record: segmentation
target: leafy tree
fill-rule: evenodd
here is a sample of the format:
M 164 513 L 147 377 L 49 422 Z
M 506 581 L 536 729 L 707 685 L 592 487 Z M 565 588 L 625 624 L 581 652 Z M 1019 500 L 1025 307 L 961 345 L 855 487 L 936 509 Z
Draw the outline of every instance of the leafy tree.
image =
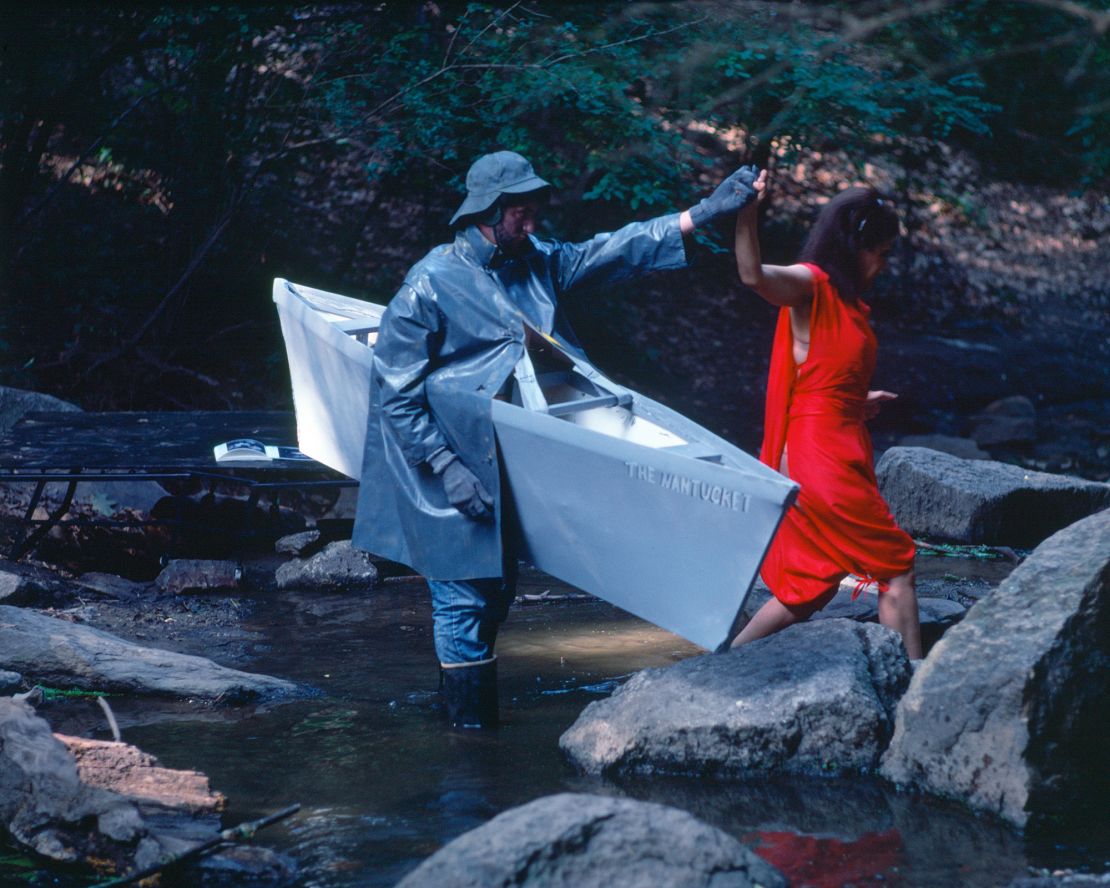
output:
M 0 288 L 3 379 L 83 400 L 87 406 L 234 405 L 284 391 L 279 342 L 265 298 L 268 280 L 278 274 L 387 300 L 405 268 L 431 244 L 442 241 L 471 159 L 497 146 L 522 151 L 558 188 L 551 226 L 568 237 L 688 205 L 740 161 L 774 162 L 794 147 L 840 147 L 862 160 L 893 150 L 911 172 L 936 141 L 954 141 L 1019 173 L 1103 183 L 1107 167 L 1107 0 L 956 0 L 777 3 L 752 0 L 602 4 L 578 2 L 386 2 L 376 4 L 98 6 L 29 4 L 9 12 L 0 67 Z M 266 370 L 254 392 L 227 391 L 220 379 L 257 376 Z

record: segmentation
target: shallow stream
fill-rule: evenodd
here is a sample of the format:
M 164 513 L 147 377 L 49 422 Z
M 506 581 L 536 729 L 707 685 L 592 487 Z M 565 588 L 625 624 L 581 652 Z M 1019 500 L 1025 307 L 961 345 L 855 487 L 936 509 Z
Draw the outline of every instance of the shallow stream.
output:
M 200 712 L 148 701 L 112 701 L 126 740 L 156 755 L 166 766 L 200 769 L 230 801 L 225 824 L 254 819 L 298 801 L 303 809 L 292 818 L 259 834 L 258 840 L 297 859 L 300 887 L 390 886 L 443 844 L 510 807 L 562 790 L 626 795 L 678 806 L 736 835 L 788 873 L 794 886 L 998 886 L 1027 873 L 1029 866 L 1104 866 L 1090 849 L 1030 845 L 1008 828 L 949 805 L 900 793 L 875 778 L 762 778 L 731 786 L 694 779 L 639 780 L 617 783 L 580 777 L 564 762 L 557 740 L 587 703 L 607 693 L 631 672 L 698 654 L 697 648 L 597 600 L 576 598 L 515 606 L 499 641 L 503 727 L 494 734 L 457 735 L 445 731 L 436 704 L 436 678 L 427 590 L 417 581 L 364 596 L 284 593 L 256 602 L 248 624 L 257 634 L 247 668 L 308 683 L 322 692 L 309 700 L 260 709 L 213 708 Z M 79 700 L 42 711 L 56 730 L 107 737 L 94 704 Z M 921 575 L 988 576 L 996 583 L 1010 566 L 945 558 L 919 559 Z M 55 884 L 54 877 L 6 864 L 0 856 L 0 885 Z M 538 574 L 524 574 L 520 593 L 574 596 L 575 591 Z

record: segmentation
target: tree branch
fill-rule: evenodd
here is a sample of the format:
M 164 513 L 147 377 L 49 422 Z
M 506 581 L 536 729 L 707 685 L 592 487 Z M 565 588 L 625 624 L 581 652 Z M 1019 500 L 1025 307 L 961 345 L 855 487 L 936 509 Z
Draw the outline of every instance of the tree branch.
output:
M 156 90 L 145 93 L 138 98 L 127 108 L 109 123 L 107 127 L 93 143 L 88 146 L 40 201 L 26 210 L 20 220 L 20 224 L 25 225 L 48 205 L 77 170 L 97 148 L 101 146 L 108 135 L 148 98 L 162 93 L 167 87 L 164 86 Z

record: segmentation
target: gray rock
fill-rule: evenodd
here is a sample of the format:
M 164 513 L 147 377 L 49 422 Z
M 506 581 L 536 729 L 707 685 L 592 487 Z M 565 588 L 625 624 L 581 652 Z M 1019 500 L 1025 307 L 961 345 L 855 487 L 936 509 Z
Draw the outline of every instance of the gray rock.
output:
M 73 602 L 76 598 L 74 585 L 62 579 L 55 573 L 38 565 L 4 561 L 0 565 L 0 603 L 16 606 L 51 607 L 63 607 Z
M 786 887 L 785 878 L 736 839 L 682 811 L 662 805 L 603 796 L 565 793 L 543 798 L 505 812 L 448 844 L 398 883 L 397 888 L 489 888 L 493 886 L 604 888 L 698 888 L 743 888 L 747 886 Z
M 1033 402 L 1024 396 L 1012 396 L 994 402 L 987 406 L 983 412 L 972 417 L 970 437 L 980 446 L 987 448 L 1000 445 L 1031 442 L 1036 440 L 1036 411 Z
M 82 412 L 80 407 L 52 396 L 32 391 L 0 386 L 0 434 L 4 434 L 14 426 L 25 413 L 38 411 L 61 412 Z
M 313 555 L 323 547 L 320 531 L 313 529 L 282 537 L 275 542 L 275 552 L 304 558 Z
M 75 762 L 62 742 L 54 737 L 48 724 L 26 703 L 7 698 L 0 698 L 0 820 L 15 840 L 41 854 L 56 860 L 72 862 L 77 860 L 70 834 L 78 829 L 81 820 L 112 813 L 111 797 L 100 790 L 84 786 L 79 779 Z
M 922 447 L 946 453 L 964 459 L 990 459 L 989 453 L 979 448 L 973 439 L 937 434 L 930 435 L 912 435 L 901 438 L 898 446 L 907 447 Z
M 19 689 L 22 685 L 22 676 L 18 673 L 5 670 L 0 670 L 0 694 L 7 694 Z
M 999 545 L 1033 546 L 1057 530 L 1110 505 L 1110 485 L 1067 476 L 1037 472 L 995 461 L 965 460 L 929 449 L 896 447 L 887 450 L 876 467 L 880 488 L 899 524 L 911 535 L 957 542 Z
M 974 606 L 962 622 L 945 635 L 919 668 L 897 710 L 895 735 L 881 765 L 884 777 L 994 813 L 1017 826 L 1026 826 L 1031 819 L 1081 817 L 1085 809 L 1100 811 L 1110 787 L 1105 766 L 1106 701 L 1110 698 L 1110 602 L 1110 509 L 1071 525 L 1042 544 L 989 596 Z
M 278 589 L 355 590 L 374 588 L 378 582 L 378 572 L 369 554 L 352 546 L 349 540 L 330 543 L 324 550 L 306 560 L 294 560 L 280 566 L 275 573 Z
M 20 672 L 29 680 L 48 685 L 125 693 L 160 694 L 226 701 L 290 696 L 299 693 L 297 685 L 277 678 L 230 669 L 204 658 L 135 645 L 105 632 L 19 608 L 0 605 L 0 667 Z
M 158 587 L 164 592 L 175 595 L 192 593 L 215 592 L 233 593 L 239 590 L 243 574 L 242 567 L 235 561 L 194 559 L 176 559 L 169 562 L 159 574 L 155 581 Z
M 5 601 L 19 594 L 23 583 L 22 577 L 12 573 L 4 571 L 0 571 L 0 601 Z
M 91 590 L 109 598 L 128 601 L 140 598 L 149 593 L 153 584 L 126 579 L 115 574 L 96 572 L 89 572 L 80 575 L 74 582 L 83 589 Z
M 217 836 L 226 799 L 210 790 L 207 777 L 199 772 L 163 768 L 154 757 L 126 744 L 53 734 L 48 724 L 26 703 L 4 697 L 0 701 L 0 823 L 19 844 L 56 861 L 108 873 L 127 874 L 159 862 Z M 270 879 L 264 884 L 281 884 L 272 879 L 289 870 L 273 866 L 275 854 L 258 856 L 259 866 L 247 867 L 235 854 L 221 867 L 226 873 L 230 865 L 239 876 L 252 875 Z M 221 871 L 218 862 L 210 857 L 202 866 Z M 199 883 L 198 878 L 185 878 L 189 884 Z
M 910 669 L 899 635 L 880 626 L 843 620 L 824 620 L 799 625 L 725 653 L 695 657 L 664 669 L 644 669 L 608 698 L 588 705 L 559 741 L 564 752 L 579 769 L 590 774 L 675 773 L 735 777 L 751 771 L 832 771 L 869 769 L 876 766 L 892 732 L 894 707 L 909 679 Z

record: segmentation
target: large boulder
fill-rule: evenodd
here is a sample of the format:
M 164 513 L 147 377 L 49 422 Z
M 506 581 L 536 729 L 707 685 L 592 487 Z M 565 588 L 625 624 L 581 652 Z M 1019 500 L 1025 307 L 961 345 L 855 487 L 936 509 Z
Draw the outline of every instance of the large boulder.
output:
M 845 620 L 827 620 L 799 625 L 724 653 L 694 657 L 667 668 L 642 670 L 609 698 L 591 703 L 560 739 L 561 749 L 578 768 L 590 774 L 673 773 L 736 777 L 751 771 L 820 771 L 863 770 L 876 766 L 892 732 L 894 707 L 909 679 L 910 669 L 900 637 L 884 627 Z
M 786 888 L 786 878 L 734 838 L 680 810 L 663 805 L 595 795 L 565 793 L 539 799 L 503 813 L 482 826 L 459 837 L 425 861 L 398 884 L 397 888 L 488 888 L 492 886 L 604 888 L 672 888 L 755 888 Z
M 1110 485 L 1073 477 L 1032 471 L 1018 466 L 987 460 L 965 460 L 927 448 L 893 447 L 886 451 L 876 467 L 880 488 L 899 524 L 911 535 L 965 543 L 982 543 L 996 545 L 1035 546 L 1050 534 L 1110 505 Z
M 20 673 L 28 680 L 42 684 L 91 690 L 154 694 L 229 701 L 293 696 L 301 692 L 297 685 L 274 677 L 244 672 L 221 666 L 205 658 L 141 646 L 96 629 L 15 607 L 0 605 L 0 668 Z
M 1110 773 L 1105 766 L 1105 731 L 1110 685 L 1110 509 L 1065 528 L 1043 543 L 988 597 L 982 600 L 937 644 L 916 674 L 897 710 L 895 735 L 882 763 L 882 774 L 891 780 L 962 801 L 1023 827 L 1036 818 L 1082 817 L 1086 806 L 1097 812 L 1110 793 Z
M 0 436 L 10 430 L 27 412 L 81 412 L 81 408 L 71 403 L 46 394 L 4 386 L 0 386 Z

